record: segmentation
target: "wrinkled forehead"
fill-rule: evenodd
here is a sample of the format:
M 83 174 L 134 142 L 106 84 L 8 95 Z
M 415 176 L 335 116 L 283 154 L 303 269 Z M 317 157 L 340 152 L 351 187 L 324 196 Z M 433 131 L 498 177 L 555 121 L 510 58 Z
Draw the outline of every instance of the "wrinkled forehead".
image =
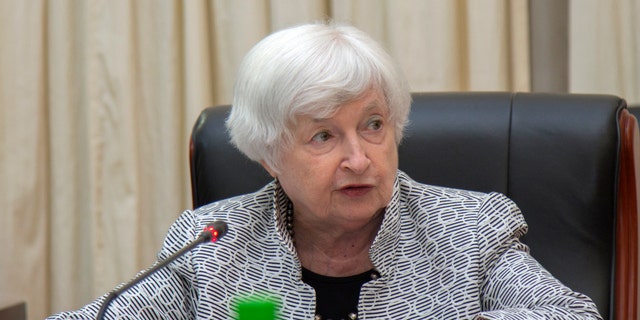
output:
M 340 112 L 353 114 L 356 118 L 361 117 L 365 117 L 373 114 L 377 114 L 386 117 L 389 115 L 389 111 L 384 102 L 377 99 L 369 101 L 364 102 L 360 102 L 365 104 L 358 104 L 359 101 L 349 103 L 333 108 L 333 112 L 325 114 L 300 114 L 296 116 L 299 124 L 301 119 L 302 120 L 313 123 L 321 123 L 330 121 Z
M 383 91 L 378 87 L 369 86 L 369 88 L 356 93 L 352 92 L 343 92 L 330 97 L 326 97 L 315 102 L 311 101 L 303 105 L 291 108 L 290 118 L 294 119 L 303 116 L 310 117 L 314 119 L 327 119 L 332 117 L 342 108 L 351 106 L 360 102 L 367 103 L 367 109 L 379 108 L 384 109 L 388 114 L 389 108 L 388 103 Z

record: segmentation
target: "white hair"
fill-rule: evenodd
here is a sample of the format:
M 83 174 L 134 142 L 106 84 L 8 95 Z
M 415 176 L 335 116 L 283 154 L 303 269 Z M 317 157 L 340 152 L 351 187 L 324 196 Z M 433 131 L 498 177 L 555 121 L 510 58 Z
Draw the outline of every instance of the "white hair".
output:
M 399 68 L 381 46 L 366 34 L 353 26 L 319 23 L 299 26 L 275 32 L 256 44 L 243 59 L 238 72 L 231 112 L 226 124 L 233 144 L 253 161 L 263 161 L 278 173 L 281 152 L 290 146 L 293 140 L 292 133 L 296 116 L 304 114 L 316 117 L 326 117 L 332 115 L 340 106 L 353 101 L 372 89 L 381 90 L 389 109 L 390 121 L 396 128 L 396 144 L 400 143 L 410 110 L 411 98 L 407 82 Z

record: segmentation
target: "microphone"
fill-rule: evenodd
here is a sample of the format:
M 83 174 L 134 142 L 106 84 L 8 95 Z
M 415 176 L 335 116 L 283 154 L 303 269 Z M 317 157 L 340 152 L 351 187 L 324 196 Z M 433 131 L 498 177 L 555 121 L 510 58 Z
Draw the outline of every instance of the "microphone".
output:
M 163 260 L 158 262 L 150 268 L 141 273 L 133 279 L 128 282 L 121 287 L 110 292 L 107 296 L 102 304 L 96 317 L 97 320 L 102 320 L 109 306 L 118 296 L 154 273 L 176 259 L 197 246 L 203 243 L 210 242 L 215 242 L 222 238 L 227 233 L 228 227 L 226 222 L 219 220 L 217 220 L 208 224 L 196 239 L 181 249 Z

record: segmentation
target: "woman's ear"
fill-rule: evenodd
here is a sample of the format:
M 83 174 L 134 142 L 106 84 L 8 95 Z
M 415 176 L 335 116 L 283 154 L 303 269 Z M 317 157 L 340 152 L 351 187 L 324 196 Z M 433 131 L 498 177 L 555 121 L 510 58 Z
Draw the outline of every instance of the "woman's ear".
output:
M 272 177 L 277 179 L 277 175 L 275 171 L 263 160 L 261 160 L 260 163 L 262 166 Z

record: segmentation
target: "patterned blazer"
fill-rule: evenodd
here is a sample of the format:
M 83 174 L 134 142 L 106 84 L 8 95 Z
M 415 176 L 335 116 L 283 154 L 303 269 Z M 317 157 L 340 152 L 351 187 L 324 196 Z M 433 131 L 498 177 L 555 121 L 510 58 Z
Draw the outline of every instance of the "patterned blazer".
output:
M 370 249 L 370 259 L 381 276 L 364 284 L 361 290 L 358 308 L 358 319 L 601 319 L 594 304 L 587 296 L 573 291 L 558 281 L 530 256 L 527 247 L 518 240 L 528 228 L 520 211 L 512 201 L 498 193 L 480 193 L 418 184 L 399 170 L 395 183 L 392 199 L 387 208 L 381 228 Z M 286 230 L 284 212 L 289 200 L 275 181 L 257 192 L 221 201 L 193 210 L 186 210 L 171 227 L 159 255 L 163 259 L 195 239 L 207 223 L 221 218 L 229 223 L 229 233 L 215 244 L 201 245 L 119 297 L 111 305 L 106 314 L 106 319 L 226 319 L 234 317 L 233 306 L 236 298 L 249 294 L 268 294 L 280 299 L 280 319 L 313 319 L 315 308 L 315 291 L 301 280 L 301 267 L 291 238 Z M 49 319 L 94 319 L 103 297 L 77 311 L 60 313 Z

